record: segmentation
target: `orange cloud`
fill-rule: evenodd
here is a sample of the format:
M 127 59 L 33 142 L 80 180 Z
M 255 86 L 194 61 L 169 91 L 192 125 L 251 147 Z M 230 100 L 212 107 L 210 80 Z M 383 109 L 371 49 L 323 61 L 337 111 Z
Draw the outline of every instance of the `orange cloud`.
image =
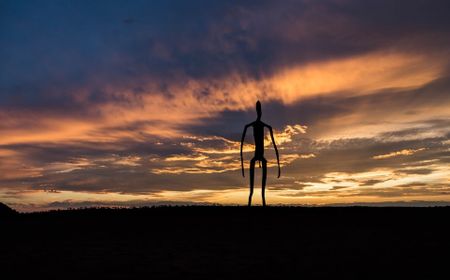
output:
M 405 149 L 398 151 L 393 152 L 386 154 L 381 155 L 373 156 L 373 159 L 383 159 L 395 157 L 400 156 L 407 156 L 412 155 L 420 151 L 422 151 L 426 149 L 424 148 L 420 148 L 418 149 Z
M 343 92 L 348 91 L 354 94 L 365 94 L 386 88 L 411 88 L 423 85 L 439 77 L 445 67 L 445 63 L 436 57 L 431 57 L 418 54 L 410 54 L 383 52 L 376 52 L 363 55 L 317 63 L 313 63 L 303 66 L 296 67 L 282 71 L 269 79 L 269 83 L 277 94 L 277 98 L 287 104 L 308 96 Z
M 408 54 L 389 52 L 375 52 L 364 55 L 294 66 L 280 71 L 271 76 L 256 80 L 236 73 L 220 79 L 196 80 L 184 77 L 180 77 L 166 87 L 175 99 L 161 92 L 159 86 L 149 77 L 144 94 L 137 95 L 128 89 L 105 86 L 105 96 L 110 96 L 115 101 L 99 104 L 86 104 L 90 111 L 95 112 L 95 118 L 82 118 L 74 116 L 48 116 L 43 112 L 8 114 L 0 111 L 0 116 L 12 124 L 0 130 L 5 137 L 0 138 L 0 144 L 24 143 L 54 141 L 80 141 L 113 142 L 118 139 L 132 139 L 136 141 L 147 141 L 146 135 L 171 138 L 185 136 L 184 126 L 202 123 L 204 119 L 214 117 L 224 110 L 244 110 L 254 107 L 255 100 L 276 100 L 287 104 L 308 97 L 327 94 L 339 94 L 343 92 L 354 94 L 365 94 L 385 88 L 405 88 L 418 87 L 439 77 L 445 65 L 445 60 L 419 54 Z M 120 127 L 126 127 L 140 122 L 139 130 L 114 129 Z M 280 141 L 284 141 L 283 134 L 279 134 Z M 25 122 L 29 124 L 25 128 L 21 124 Z M 207 90 L 207 95 L 201 94 Z

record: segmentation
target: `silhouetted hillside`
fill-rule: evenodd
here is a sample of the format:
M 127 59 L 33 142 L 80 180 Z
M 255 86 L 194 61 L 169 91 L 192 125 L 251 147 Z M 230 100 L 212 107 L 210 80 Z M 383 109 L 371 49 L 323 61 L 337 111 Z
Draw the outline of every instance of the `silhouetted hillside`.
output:
M 2 246 L 0 253 L 0 268 L 3 275 L 15 275 L 15 279 L 32 274 L 33 278 L 52 279 L 294 279 L 330 279 L 407 278 L 438 279 L 447 274 L 450 229 L 448 221 L 450 207 L 420 208 L 378 208 L 362 207 L 332 208 L 273 207 L 263 208 L 195 206 L 191 207 L 168 207 L 125 209 L 90 209 L 21 214 L 11 221 L 0 221 Z
M 5 217 L 9 217 L 13 216 L 17 214 L 17 212 L 6 205 L 0 202 L 0 218 Z

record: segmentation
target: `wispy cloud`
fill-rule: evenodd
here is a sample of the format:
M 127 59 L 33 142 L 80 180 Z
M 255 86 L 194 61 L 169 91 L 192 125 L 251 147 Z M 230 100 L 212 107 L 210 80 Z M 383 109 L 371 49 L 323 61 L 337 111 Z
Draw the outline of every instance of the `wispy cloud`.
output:
M 408 156 L 421 151 L 425 150 L 425 148 L 421 148 L 417 149 L 404 149 L 399 151 L 395 151 L 390 153 L 381 155 L 373 156 L 373 159 L 383 159 L 400 156 Z

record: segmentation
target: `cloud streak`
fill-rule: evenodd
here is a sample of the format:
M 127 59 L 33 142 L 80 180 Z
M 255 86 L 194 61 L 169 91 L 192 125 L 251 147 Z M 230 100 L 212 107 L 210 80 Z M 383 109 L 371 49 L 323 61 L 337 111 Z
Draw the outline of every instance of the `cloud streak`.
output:
M 417 149 L 404 149 L 400 151 L 397 151 L 386 154 L 381 155 L 373 156 L 373 159 L 384 159 L 399 156 L 408 156 L 413 154 L 424 150 L 426 148 L 421 148 Z

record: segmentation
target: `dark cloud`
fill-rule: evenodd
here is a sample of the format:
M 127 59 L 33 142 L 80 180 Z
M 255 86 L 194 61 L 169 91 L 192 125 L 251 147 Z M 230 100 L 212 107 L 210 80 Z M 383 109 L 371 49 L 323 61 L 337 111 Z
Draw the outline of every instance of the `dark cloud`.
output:
M 375 179 L 372 179 L 364 181 L 359 185 L 362 186 L 370 186 L 380 183 L 387 181 L 385 180 L 379 180 Z
M 397 172 L 400 174 L 407 174 L 405 175 L 412 174 L 416 174 L 423 175 L 430 174 L 435 170 L 428 168 L 418 168 L 420 169 L 403 170 L 398 170 Z
M 56 109 L 61 108 L 83 110 L 82 106 L 77 106 L 77 90 L 88 87 L 85 98 L 85 102 L 96 103 L 112 97 L 104 92 L 105 85 L 121 88 L 134 89 L 135 94 L 140 94 L 150 79 L 157 82 L 162 92 L 168 83 L 183 83 L 185 78 L 202 79 L 227 76 L 231 73 L 257 78 L 267 76 L 290 65 L 298 65 L 313 61 L 339 58 L 384 48 L 400 48 L 405 51 L 415 48 L 432 49 L 447 49 L 450 27 L 447 12 L 449 8 L 448 1 L 435 1 L 426 4 L 422 1 L 409 1 L 407 5 L 389 1 L 327 1 L 319 3 L 308 1 L 285 1 L 281 3 L 269 1 L 189 1 L 172 1 L 130 2 L 125 5 L 120 1 L 109 1 L 108 5 L 98 2 L 71 2 L 65 1 L 38 3 L 7 1 L 1 4 L 0 55 L 2 76 L 0 80 L 0 101 L 8 106 L 18 105 Z
M 330 189 L 331 191 L 335 190 L 339 190 L 351 187 L 352 186 L 334 186 Z
M 397 186 L 398 187 L 410 188 L 411 187 L 420 187 L 427 186 L 427 183 L 421 182 L 412 182 L 414 183 L 410 183 Z

